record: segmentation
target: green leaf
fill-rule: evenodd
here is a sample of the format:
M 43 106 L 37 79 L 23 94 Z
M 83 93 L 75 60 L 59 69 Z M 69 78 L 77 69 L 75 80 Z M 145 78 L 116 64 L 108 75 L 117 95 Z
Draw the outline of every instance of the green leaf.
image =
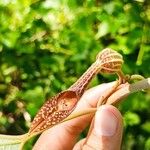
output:
M 97 38 L 95 39 L 99 39 L 99 38 L 106 35 L 109 31 L 109 26 L 108 22 L 103 22 L 99 25 L 98 30 L 98 32 L 95 37 Z
M 27 136 L 27 134 L 23 134 L 25 135 L 12 136 L 8 135 L 0 135 L 0 150 L 21 150 L 22 149 L 22 145 L 25 140 Z
M 149 133 L 150 133 L 150 122 L 148 121 L 146 122 L 141 126 L 143 130 Z
M 145 146 L 145 150 L 150 150 L 150 139 L 149 137 L 146 141 Z
M 139 124 L 140 123 L 140 119 L 138 115 L 135 113 L 131 112 L 127 112 L 124 116 L 125 125 L 133 126 Z

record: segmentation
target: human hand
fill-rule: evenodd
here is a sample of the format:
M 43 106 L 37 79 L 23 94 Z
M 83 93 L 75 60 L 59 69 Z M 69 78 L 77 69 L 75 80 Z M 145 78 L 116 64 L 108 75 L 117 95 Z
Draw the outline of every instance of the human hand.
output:
M 91 114 L 73 119 L 73 120 L 68 121 L 55 126 L 52 128 L 44 132 L 40 137 L 34 147 L 33 150 L 71 150 L 71 149 L 76 150 L 102 150 L 100 149 L 107 150 L 119 150 L 120 148 L 122 137 L 122 132 L 123 128 L 122 119 L 120 112 L 113 106 L 109 105 L 102 105 L 98 110 L 95 115 L 95 117 Z M 80 100 L 74 112 L 76 112 L 83 109 L 96 107 L 96 105 L 98 101 L 100 96 L 108 89 L 114 86 L 114 82 L 110 83 L 104 84 L 102 84 L 96 87 L 90 89 L 86 91 Z M 85 139 L 83 139 L 77 143 L 76 142 L 77 139 L 79 135 L 87 126 L 90 122 L 91 122 L 91 125 L 88 135 Z

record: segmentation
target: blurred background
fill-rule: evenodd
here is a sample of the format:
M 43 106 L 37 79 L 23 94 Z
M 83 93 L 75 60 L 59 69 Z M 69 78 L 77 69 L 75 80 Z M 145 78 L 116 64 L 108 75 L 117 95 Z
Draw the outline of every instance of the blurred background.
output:
M 52 96 L 61 91 L 66 89 L 79 78 L 82 74 L 94 61 L 97 53 L 104 48 L 109 47 L 115 49 L 124 56 L 123 72 L 127 74 L 139 74 L 149 78 L 150 72 L 150 6 L 147 0 L 117 0 L 113 1 L 105 0 L 21 0 L 0 0 L 0 133 L 5 134 L 22 134 L 28 131 L 31 121 L 41 106 L 47 98 Z M 140 92 L 129 96 L 124 102 L 119 105 L 119 108 L 124 117 L 124 132 L 122 150 L 150 150 L 150 92 Z M 106 82 L 112 81 L 116 79 L 115 75 L 100 74 L 91 82 L 90 87 Z M 80 138 L 86 137 L 87 129 L 81 134 Z M 31 149 L 34 139 L 28 143 L 28 149 Z

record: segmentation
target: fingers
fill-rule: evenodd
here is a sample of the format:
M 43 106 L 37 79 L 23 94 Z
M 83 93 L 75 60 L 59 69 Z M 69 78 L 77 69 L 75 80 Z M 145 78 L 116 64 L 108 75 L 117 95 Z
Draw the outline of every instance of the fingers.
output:
M 88 124 L 91 121 L 92 115 L 85 115 L 87 116 L 83 116 L 58 125 L 59 126 L 54 126 L 54 127 L 46 131 L 42 134 L 37 142 L 34 147 L 33 150 L 47 150 L 50 148 L 54 150 L 68 150 L 72 149 L 75 143 L 78 136 L 82 131 Z M 88 108 L 96 107 L 96 105 L 100 96 L 107 90 L 115 85 L 116 82 L 111 82 L 113 83 L 103 84 L 93 88 L 86 91 L 80 100 L 75 110 L 73 111 L 77 111 L 82 110 Z
M 122 136 L 123 127 L 121 114 L 119 112 L 116 108 L 110 105 L 102 105 L 96 113 L 95 118 L 92 125 L 90 132 L 87 138 L 81 141 L 75 146 L 73 150 L 112 150 L 120 150 L 120 148 Z

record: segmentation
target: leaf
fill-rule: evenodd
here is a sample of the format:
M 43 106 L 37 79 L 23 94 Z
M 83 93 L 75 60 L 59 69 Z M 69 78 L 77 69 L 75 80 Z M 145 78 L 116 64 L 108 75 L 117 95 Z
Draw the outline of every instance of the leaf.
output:
M 128 125 L 131 126 L 137 125 L 140 124 L 140 120 L 139 116 L 135 113 L 131 112 L 127 112 L 126 114 L 125 112 L 124 119 L 125 123 L 128 127 Z
M 0 150 L 21 150 L 22 148 L 22 146 L 27 136 L 27 134 L 15 136 L 11 135 L 13 136 L 9 135 L 1 135 L 0 133 Z
M 148 121 L 146 122 L 141 126 L 143 130 L 149 133 L 150 133 L 150 122 Z
M 150 139 L 149 137 L 146 141 L 145 145 L 145 149 L 148 150 L 150 149 Z
M 95 36 L 96 39 L 100 39 L 98 38 L 105 36 L 108 32 L 109 34 L 109 26 L 108 22 L 103 22 L 99 25 L 97 34 Z

